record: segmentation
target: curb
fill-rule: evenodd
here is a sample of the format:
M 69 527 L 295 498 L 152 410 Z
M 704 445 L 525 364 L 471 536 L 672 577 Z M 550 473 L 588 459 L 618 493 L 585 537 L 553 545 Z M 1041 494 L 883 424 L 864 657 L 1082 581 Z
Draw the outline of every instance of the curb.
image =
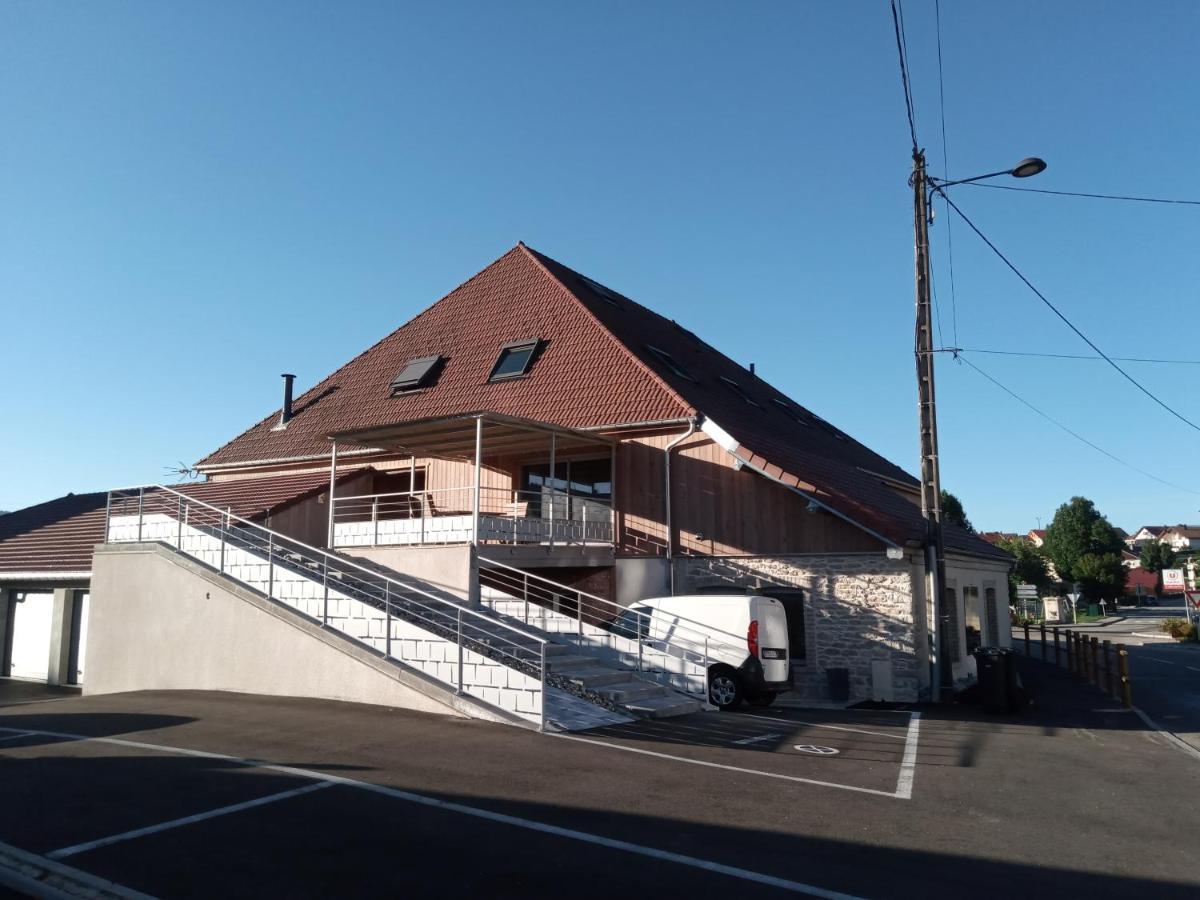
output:
M 61 900 L 75 898 L 90 898 L 96 900 L 153 900 L 153 897 L 19 848 L 0 842 L 0 884 L 28 896 L 50 900 Z

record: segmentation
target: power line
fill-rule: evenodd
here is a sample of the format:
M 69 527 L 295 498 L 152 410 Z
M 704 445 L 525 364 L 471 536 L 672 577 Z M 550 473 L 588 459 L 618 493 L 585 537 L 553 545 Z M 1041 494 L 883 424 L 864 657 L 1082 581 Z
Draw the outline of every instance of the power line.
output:
M 943 347 L 934 352 L 946 352 L 955 354 L 968 352 L 973 353 L 1008 356 L 1103 361 L 1105 357 L 1096 355 L 1068 354 L 1025 351 L 1012 351 L 989 349 L 952 347 Z M 1112 360 L 1124 362 L 1190 365 L 1200 365 L 1200 360 L 1133 357 L 1125 357 L 1113 356 Z
M 915 118 L 909 76 L 906 49 L 906 42 L 902 35 L 901 14 L 897 8 L 898 0 L 891 0 L 891 10 L 893 21 L 906 109 L 913 149 L 915 154 L 918 147 L 918 143 L 915 126 Z
M 941 30 L 940 25 L 940 0 L 935 0 L 935 7 L 939 92 L 940 120 L 944 171 L 949 171 L 945 116 L 944 83 Z M 952 305 L 952 327 L 954 343 L 958 342 L 956 300 L 956 292 L 953 261 L 952 220 L 947 216 L 947 253 Z
M 1200 426 L 1193 422 L 1171 407 L 1130 375 L 1109 356 L 1105 353 L 1076 326 L 1044 295 L 1029 280 L 962 211 L 943 191 L 939 190 L 948 204 L 980 238 L 1018 277 L 1027 287 L 1073 331 L 1112 367 L 1139 390 L 1169 413 L 1195 430 L 1200 432 Z
M 980 375 L 1041 417 L 1088 446 L 1117 463 L 1157 482 L 1177 490 L 1200 495 L 1199 491 L 1170 482 L 1142 469 L 1111 453 L 1073 430 L 1048 414 L 1003 384 L 962 355 L 955 357 L 970 367 Z
M 1200 200 L 1146 197 L 1142 196 L 1118 195 L 1050 190 L 1037 188 L 976 182 L 966 182 L 969 186 L 1023 192 L 1027 192 L 1072 197 L 1166 204 L 1191 205 L 1200 206 Z

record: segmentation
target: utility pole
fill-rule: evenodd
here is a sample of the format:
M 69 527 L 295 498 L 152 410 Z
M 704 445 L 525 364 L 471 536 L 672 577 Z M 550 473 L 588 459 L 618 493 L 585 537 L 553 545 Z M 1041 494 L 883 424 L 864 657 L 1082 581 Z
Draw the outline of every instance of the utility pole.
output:
M 949 608 L 945 587 L 945 567 L 937 429 L 928 227 L 929 223 L 928 196 L 925 157 L 923 151 L 914 149 L 912 183 L 914 195 L 915 266 L 916 309 L 915 348 L 919 401 L 921 463 L 920 467 L 922 514 L 926 521 L 925 557 L 927 597 L 933 598 L 934 614 L 932 639 L 933 659 L 931 682 L 931 700 L 940 701 L 942 690 L 953 686 L 951 658 L 947 650 L 952 638 L 951 628 L 954 618 Z

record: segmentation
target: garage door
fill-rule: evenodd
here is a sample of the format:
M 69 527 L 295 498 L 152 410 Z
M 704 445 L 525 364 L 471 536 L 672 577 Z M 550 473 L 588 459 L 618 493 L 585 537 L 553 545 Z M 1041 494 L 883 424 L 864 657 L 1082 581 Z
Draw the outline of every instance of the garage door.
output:
M 11 676 L 46 680 L 48 676 L 50 643 L 53 608 L 53 593 L 30 593 L 17 593 L 13 624 L 13 633 L 11 663 Z

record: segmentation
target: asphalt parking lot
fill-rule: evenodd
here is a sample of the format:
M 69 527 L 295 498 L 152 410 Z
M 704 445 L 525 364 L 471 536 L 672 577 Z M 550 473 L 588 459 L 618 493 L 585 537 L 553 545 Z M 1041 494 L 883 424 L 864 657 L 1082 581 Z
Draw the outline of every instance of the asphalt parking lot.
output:
M 1195 864 L 1176 851 L 1200 785 L 1200 763 L 1086 690 L 1046 672 L 1037 707 L 1014 718 L 989 718 L 970 710 L 758 710 L 621 726 L 558 738 L 491 724 L 352 704 L 227 694 L 169 693 L 0 699 L 0 856 L 43 862 L 52 880 L 58 865 L 111 883 L 110 896 L 231 897 L 395 896 L 608 897 L 623 892 L 697 896 L 925 896 L 933 890 L 971 891 L 975 895 L 1195 896 L 1200 884 Z

